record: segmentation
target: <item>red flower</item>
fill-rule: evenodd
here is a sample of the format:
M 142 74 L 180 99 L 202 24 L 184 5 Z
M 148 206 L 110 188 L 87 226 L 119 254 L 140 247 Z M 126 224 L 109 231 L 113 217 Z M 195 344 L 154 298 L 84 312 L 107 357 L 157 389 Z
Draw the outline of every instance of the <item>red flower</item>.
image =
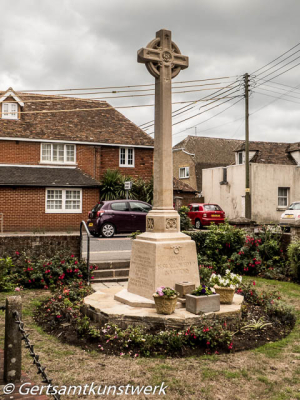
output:
M 16 250 L 15 255 L 19 256 L 20 253 L 17 251 Z
M 32 283 L 32 281 L 30 280 L 28 280 L 28 283 Z
M 254 287 L 256 284 L 256 282 L 254 280 L 253 283 Z
M 208 341 L 205 343 L 208 345 L 210 345 L 210 342 Z
M 78 263 L 78 261 L 75 261 L 74 264 L 77 265 Z
M 71 258 L 74 258 L 74 255 L 72 253 Z

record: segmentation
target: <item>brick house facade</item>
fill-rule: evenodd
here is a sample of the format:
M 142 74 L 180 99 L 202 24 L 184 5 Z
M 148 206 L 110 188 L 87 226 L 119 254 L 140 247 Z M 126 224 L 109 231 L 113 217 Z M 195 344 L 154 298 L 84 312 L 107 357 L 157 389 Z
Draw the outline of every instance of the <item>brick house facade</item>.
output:
M 87 219 L 87 212 L 99 201 L 99 183 L 107 169 L 118 169 L 122 174 L 136 178 L 140 177 L 150 181 L 153 171 L 153 139 L 106 102 L 68 98 L 60 96 L 52 96 L 17 93 L 10 89 L 6 92 L 0 92 L 0 211 L 4 216 L 4 232 L 25 231 L 55 231 L 78 230 L 80 221 Z

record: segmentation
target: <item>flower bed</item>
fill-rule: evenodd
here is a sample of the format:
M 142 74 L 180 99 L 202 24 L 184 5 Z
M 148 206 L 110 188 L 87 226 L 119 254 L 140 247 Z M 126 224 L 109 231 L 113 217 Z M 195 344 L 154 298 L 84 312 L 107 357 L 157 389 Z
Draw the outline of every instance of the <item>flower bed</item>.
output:
M 79 260 L 72 254 L 59 253 L 50 258 L 29 259 L 25 253 L 16 252 L 14 258 L 8 257 L 0 259 L 0 291 L 11 290 L 21 290 L 24 288 L 42 288 L 46 289 L 67 284 L 73 281 L 83 281 L 87 279 L 87 266 L 85 261 Z M 93 279 L 93 270 L 97 269 L 97 266 L 90 265 L 90 269 L 91 279 Z
M 293 311 L 280 300 L 277 292 L 264 292 L 260 293 L 255 290 L 254 285 L 246 285 L 239 289 L 244 295 L 247 301 L 243 307 L 242 319 L 238 318 L 234 321 L 203 319 L 203 325 L 196 327 L 191 327 L 185 330 L 150 331 L 140 326 L 130 327 L 123 329 L 115 325 L 107 324 L 101 327 L 92 323 L 89 318 L 81 314 L 80 309 L 83 298 L 89 293 L 90 289 L 84 285 L 74 283 L 70 286 L 61 288 L 37 310 L 35 317 L 36 322 L 42 326 L 46 331 L 52 333 L 63 341 L 99 351 L 108 354 L 113 354 L 121 356 L 127 355 L 132 357 L 165 355 L 175 357 L 206 354 L 217 354 L 254 348 L 265 343 L 278 340 L 287 335 L 293 327 L 296 319 Z

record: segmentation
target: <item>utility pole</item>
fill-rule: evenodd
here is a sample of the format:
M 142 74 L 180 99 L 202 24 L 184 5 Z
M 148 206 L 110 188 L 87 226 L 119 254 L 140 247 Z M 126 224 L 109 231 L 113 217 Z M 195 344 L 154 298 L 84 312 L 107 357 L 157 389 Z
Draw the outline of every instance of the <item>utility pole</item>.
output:
M 251 220 L 251 204 L 250 183 L 250 174 L 249 151 L 249 75 L 247 72 L 244 76 L 245 92 L 245 217 Z

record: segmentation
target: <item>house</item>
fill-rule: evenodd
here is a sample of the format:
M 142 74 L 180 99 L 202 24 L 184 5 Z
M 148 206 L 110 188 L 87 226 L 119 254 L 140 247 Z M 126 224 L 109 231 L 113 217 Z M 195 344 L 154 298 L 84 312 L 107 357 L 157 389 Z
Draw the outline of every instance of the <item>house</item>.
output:
M 135 178 L 140 177 L 146 180 L 151 179 L 153 168 L 153 139 L 109 104 L 103 101 L 81 99 L 59 96 L 15 92 L 12 88 L 0 93 L 0 211 L 3 215 L 4 231 L 57 231 L 78 229 L 81 220 L 86 220 L 89 210 L 99 201 L 99 182 L 107 169 L 119 169 L 122 174 Z
M 186 206 L 191 203 L 194 202 L 202 202 L 202 198 L 199 197 L 196 189 L 193 188 L 182 180 L 176 179 L 178 178 L 173 177 L 173 194 L 174 198 L 178 197 L 181 199 L 180 204 L 184 206 Z
M 200 194 L 202 191 L 202 170 L 206 168 L 210 168 L 234 164 L 235 160 L 234 149 L 243 142 L 239 140 L 204 137 L 189 136 L 177 144 L 173 148 L 173 173 L 174 177 L 186 183 L 197 190 Z
M 251 199 L 252 219 L 260 223 L 278 223 L 281 215 L 291 202 L 300 199 L 300 143 L 288 144 L 290 143 L 260 142 L 249 142 L 250 176 L 250 189 Z M 245 215 L 245 143 L 241 142 L 234 151 L 235 161 L 235 165 L 229 165 L 225 168 L 212 168 L 203 170 L 203 193 L 205 197 L 205 201 L 218 203 L 224 210 L 228 218 L 237 218 Z

